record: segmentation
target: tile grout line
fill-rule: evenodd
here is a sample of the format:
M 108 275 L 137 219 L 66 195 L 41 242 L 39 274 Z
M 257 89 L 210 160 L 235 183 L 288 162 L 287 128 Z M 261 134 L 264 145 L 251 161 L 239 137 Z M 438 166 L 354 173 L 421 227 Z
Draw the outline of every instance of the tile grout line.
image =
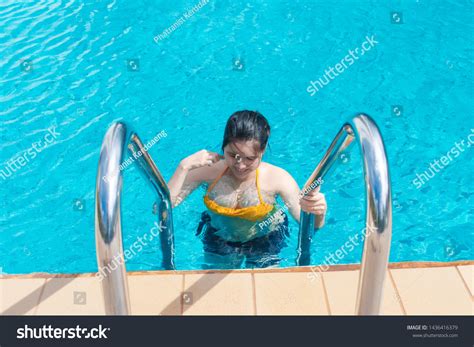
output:
M 41 304 L 41 299 L 43 295 L 45 288 L 47 284 L 50 280 L 51 279 L 46 279 L 41 288 L 40 295 L 39 293 L 38 301 L 32 314 L 32 315 L 36 315 L 39 307 L 40 302 Z
M 398 301 L 400 306 L 402 310 L 402 311 L 405 316 L 407 315 L 405 307 L 404 307 L 400 293 L 393 277 L 390 269 L 387 269 L 389 276 L 389 277 L 391 281 L 398 298 L 397 303 Z
M 462 275 L 462 274 L 457 266 L 455 266 L 455 267 L 457 271 L 457 272 L 461 278 L 461 282 L 462 281 L 464 285 L 466 290 L 467 290 L 469 297 L 470 295 L 471 300 L 473 300 L 473 295 L 472 295 L 468 286 L 463 276 Z
M 183 296 L 183 295 L 185 288 L 185 274 L 182 274 L 182 288 L 180 295 L 179 294 L 180 300 L 180 306 L 181 316 L 185 315 L 184 314 Z
M 328 315 L 332 315 L 329 303 L 328 295 L 324 279 L 324 275 L 321 271 L 321 278 L 322 284 L 325 300 L 326 306 L 328 313 Z
M 253 299 L 253 303 L 254 315 L 257 315 L 257 307 L 256 292 L 256 288 L 255 275 L 252 271 L 251 275 L 252 279 L 252 283 Z

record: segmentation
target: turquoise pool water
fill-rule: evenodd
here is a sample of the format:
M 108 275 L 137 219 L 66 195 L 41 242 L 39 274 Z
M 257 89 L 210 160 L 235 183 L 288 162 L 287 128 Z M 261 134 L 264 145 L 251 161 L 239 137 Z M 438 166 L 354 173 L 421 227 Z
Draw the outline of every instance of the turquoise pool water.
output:
M 164 130 L 168 134 L 149 150 L 167 180 L 182 158 L 200 149 L 219 150 L 225 120 L 234 111 L 246 108 L 260 110 L 269 120 L 273 130 L 265 160 L 288 170 L 302 186 L 346 118 L 357 112 L 366 112 L 376 120 L 384 136 L 390 163 L 394 204 L 391 261 L 448 261 L 473 259 L 474 218 L 473 150 L 467 147 L 419 188 L 413 182 L 417 174 L 429 173 L 430 163 L 451 151 L 456 141 L 467 140 L 473 126 L 473 1 L 269 1 L 210 1 L 192 14 L 188 11 L 200 1 L 67 1 L 30 2 L 0 1 L 0 162 L 4 177 L 0 177 L 0 268 L 7 273 L 96 271 L 94 231 L 94 194 L 99 150 L 107 127 L 118 119 L 131 123 L 145 142 Z M 364 195 L 359 152 L 354 150 L 341 159 L 322 187 L 329 205 L 326 227 L 316 234 L 312 246 L 312 264 L 318 264 L 364 227 Z M 123 200 L 123 227 L 125 248 L 154 226 L 153 195 L 132 164 L 125 169 Z M 174 211 L 177 269 L 200 269 L 203 260 L 201 242 L 194 235 L 200 214 L 204 209 L 201 189 Z M 311 97 L 306 88 L 355 48 L 360 47 L 368 35 L 373 35 L 378 43 Z M 127 270 L 159 269 L 161 256 L 158 243 L 146 247 L 127 263 Z M 282 251 L 282 266 L 294 266 L 297 225 L 292 221 L 290 245 Z M 360 262 L 360 245 L 338 263 Z M 7 178 L 10 160 L 16 160 L 18 166 Z

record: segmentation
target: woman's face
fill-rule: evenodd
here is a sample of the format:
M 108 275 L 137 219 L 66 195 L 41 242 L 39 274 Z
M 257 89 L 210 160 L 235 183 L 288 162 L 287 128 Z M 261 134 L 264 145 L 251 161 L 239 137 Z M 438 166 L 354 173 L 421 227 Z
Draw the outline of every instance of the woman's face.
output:
M 231 142 L 224 147 L 224 155 L 227 166 L 229 167 L 235 177 L 242 180 L 246 178 L 257 169 L 261 161 L 263 154 L 263 152 L 258 151 L 259 145 L 258 141 L 252 140 L 247 141 L 237 141 Z

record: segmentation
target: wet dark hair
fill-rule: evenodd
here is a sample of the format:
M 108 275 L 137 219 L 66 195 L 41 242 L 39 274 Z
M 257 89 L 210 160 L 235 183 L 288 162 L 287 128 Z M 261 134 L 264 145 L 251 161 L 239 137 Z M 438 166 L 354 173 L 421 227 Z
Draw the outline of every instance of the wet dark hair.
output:
M 244 111 L 238 111 L 232 114 L 228 120 L 225 128 L 222 149 L 229 143 L 237 140 L 244 141 L 255 140 L 259 142 L 258 151 L 265 151 L 270 133 L 270 126 L 266 118 L 262 114 L 257 111 L 242 110 Z

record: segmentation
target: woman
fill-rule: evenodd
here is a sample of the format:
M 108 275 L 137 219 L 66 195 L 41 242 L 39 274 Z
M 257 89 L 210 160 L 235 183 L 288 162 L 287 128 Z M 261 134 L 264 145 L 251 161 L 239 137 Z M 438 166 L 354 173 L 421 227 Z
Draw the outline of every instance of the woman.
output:
M 176 206 L 201 184 L 209 184 L 203 200 L 209 211 L 204 212 L 198 229 L 198 234 L 203 233 L 202 237 L 206 267 L 213 268 L 239 268 L 245 258 L 247 267 L 264 267 L 277 265 L 279 261 L 279 252 L 286 245 L 285 240 L 288 235 L 288 220 L 283 210 L 287 208 L 294 219 L 299 222 L 300 210 L 315 214 L 315 229 L 323 226 L 327 207 L 324 195 L 319 192 L 319 186 L 301 197 L 298 185 L 291 175 L 283 169 L 262 161 L 270 133 L 270 127 L 265 117 L 258 112 L 250 111 L 240 111 L 234 113 L 227 122 L 222 147 L 224 156 L 203 149 L 182 160 L 168 184 L 174 206 Z M 285 208 L 276 208 L 276 196 L 281 197 L 285 204 Z

